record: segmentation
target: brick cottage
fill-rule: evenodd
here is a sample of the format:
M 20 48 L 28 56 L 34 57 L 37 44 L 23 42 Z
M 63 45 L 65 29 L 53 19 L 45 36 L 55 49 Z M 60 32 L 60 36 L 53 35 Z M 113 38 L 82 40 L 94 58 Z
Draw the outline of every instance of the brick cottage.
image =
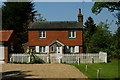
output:
M 28 42 L 29 48 L 35 49 L 34 50 L 38 53 L 45 53 L 56 54 L 60 54 L 77 53 L 82 53 L 83 39 L 83 14 L 82 16 L 81 11 L 79 8 L 78 13 L 78 21 L 42 21 L 32 22 L 29 27 L 28 30 Z
M 8 62 L 9 54 L 12 50 L 13 48 L 13 44 L 15 41 L 13 33 L 13 30 L 0 30 L 0 63 Z

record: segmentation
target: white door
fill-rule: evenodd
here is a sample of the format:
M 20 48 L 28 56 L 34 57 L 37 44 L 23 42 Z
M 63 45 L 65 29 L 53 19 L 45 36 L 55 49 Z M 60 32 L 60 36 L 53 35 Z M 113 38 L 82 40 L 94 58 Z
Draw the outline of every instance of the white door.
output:
M 56 62 L 60 63 L 60 59 L 62 58 L 62 46 L 60 47 L 57 46 L 56 49 Z
M 3 62 L 4 62 L 4 46 L 1 46 L 0 44 L 0 63 Z
M 57 46 L 56 49 L 56 53 L 58 54 L 62 54 L 62 45 L 61 47 Z

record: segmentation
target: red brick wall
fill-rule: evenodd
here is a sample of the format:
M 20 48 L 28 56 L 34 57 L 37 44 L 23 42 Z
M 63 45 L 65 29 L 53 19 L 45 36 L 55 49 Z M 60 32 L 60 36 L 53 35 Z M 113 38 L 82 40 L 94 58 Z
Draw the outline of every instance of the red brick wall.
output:
M 8 60 L 8 47 L 6 46 L 4 46 L 4 55 L 5 61 L 7 64 Z
M 77 30 L 76 33 L 76 39 L 69 39 L 68 36 L 68 30 L 65 30 L 61 31 L 46 31 L 46 39 L 41 39 L 37 36 L 39 36 L 39 31 L 28 31 L 28 42 L 29 46 L 46 46 L 53 42 L 53 41 L 58 40 L 62 43 L 69 46 L 82 46 L 83 42 L 81 41 L 83 40 L 82 37 L 82 30 Z

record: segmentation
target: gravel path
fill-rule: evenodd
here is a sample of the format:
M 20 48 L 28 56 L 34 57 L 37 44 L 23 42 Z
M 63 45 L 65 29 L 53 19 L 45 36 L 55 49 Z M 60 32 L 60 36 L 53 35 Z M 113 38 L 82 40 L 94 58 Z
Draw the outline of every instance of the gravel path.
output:
M 78 70 L 78 69 L 73 66 L 65 64 L 3 64 L 2 67 L 3 79 L 6 78 L 14 77 L 19 78 L 17 77 L 24 78 L 30 78 L 28 79 L 33 78 L 35 79 L 40 78 L 85 78 L 83 79 L 88 78 L 83 74 Z

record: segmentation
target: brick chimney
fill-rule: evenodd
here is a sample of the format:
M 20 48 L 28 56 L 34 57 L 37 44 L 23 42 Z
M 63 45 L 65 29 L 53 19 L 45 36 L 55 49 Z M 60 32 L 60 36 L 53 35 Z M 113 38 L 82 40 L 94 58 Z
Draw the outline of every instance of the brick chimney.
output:
M 83 22 L 83 15 L 81 13 L 81 9 L 79 7 L 78 14 L 78 22 Z

